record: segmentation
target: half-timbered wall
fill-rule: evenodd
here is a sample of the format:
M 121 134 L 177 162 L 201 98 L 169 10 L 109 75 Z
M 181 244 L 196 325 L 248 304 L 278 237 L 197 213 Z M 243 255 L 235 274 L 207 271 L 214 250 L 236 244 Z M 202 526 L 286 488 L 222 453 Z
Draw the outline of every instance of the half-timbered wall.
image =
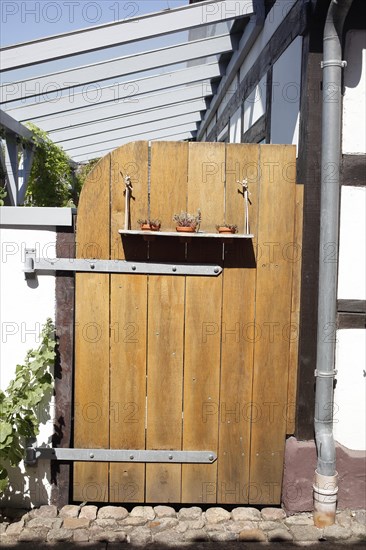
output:
M 266 18 L 261 32 L 247 55 L 239 72 L 233 80 L 232 90 L 218 108 L 201 137 L 203 141 L 216 141 L 228 123 L 230 127 L 229 140 L 236 143 L 239 124 L 238 115 L 241 109 L 241 141 L 253 143 L 292 143 L 297 145 L 298 163 L 298 181 L 304 184 L 304 245 L 302 253 L 302 266 L 301 305 L 299 335 L 299 368 L 295 391 L 297 406 L 296 424 L 291 427 L 299 439 L 313 440 L 314 388 L 314 367 L 316 360 L 320 203 L 321 124 L 322 101 L 321 82 L 322 38 L 328 2 L 278 1 L 266 4 Z M 339 310 L 338 315 L 339 329 L 358 329 L 354 336 L 357 340 L 357 349 L 362 349 L 365 334 L 360 328 L 365 326 L 365 297 L 351 294 L 356 292 L 353 279 L 364 272 L 364 259 L 359 244 L 362 223 L 357 224 L 357 233 L 353 232 L 355 223 L 351 204 L 357 190 L 345 186 L 365 187 L 365 106 L 364 97 L 365 77 L 365 5 L 359 0 L 354 1 L 345 24 L 344 41 L 344 58 L 348 63 L 344 73 L 343 129 L 342 146 L 342 207 Z M 355 365 L 354 375 L 341 378 L 335 394 L 338 400 L 360 384 L 362 373 Z M 349 415 L 342 405 L 337 416 L 344 414 L 344 426 Z M 363 414 L 365 403 L 364 399 L 359 402 L 360 408 L 356 417 Z M 354 351 L 355 364 L 359 365 L 363 358 Z M 358 435 L 363 429 L 363 423 L 356 420 Z M 343 342 L 337 361 L 345 355 Z M 355 269 L 345 260 L 351 256 Z M 334 432 L 343 441 L 340 430 Z M 354 233 L 352 241 L 345 236 Z M 353 218 L 353 229 L 348 225 Z

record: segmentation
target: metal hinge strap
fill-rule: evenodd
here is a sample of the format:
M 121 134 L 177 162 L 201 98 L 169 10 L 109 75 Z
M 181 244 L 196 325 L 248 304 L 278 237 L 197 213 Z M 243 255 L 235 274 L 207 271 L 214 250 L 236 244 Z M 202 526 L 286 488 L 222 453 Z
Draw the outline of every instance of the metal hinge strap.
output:
M 135 262 L 120 260 L 79 259 L 65 258 L 57 258 L 50 260 L 36 257 L 36 253 L 34 249 L 25 249 L 24 273 L 29 277 L 40 271 L 59 271 L 82 272 L 108 273 L 131 274 L 162 275 L 218 276 L 222 271 L 222 266 L 211 264 L 171 263 Z
M 209 451 L 143 450 L 95 449 L 50 448 L 48 447 L 27 447 L 26 454 L 25 463 L 29 465 L 36 464 L 38 459 L 47 460 L 94 462 L 125 462 L 156 463 L 192 463 L 207 464 L 215 462 L 218 459 L 216 453 Z

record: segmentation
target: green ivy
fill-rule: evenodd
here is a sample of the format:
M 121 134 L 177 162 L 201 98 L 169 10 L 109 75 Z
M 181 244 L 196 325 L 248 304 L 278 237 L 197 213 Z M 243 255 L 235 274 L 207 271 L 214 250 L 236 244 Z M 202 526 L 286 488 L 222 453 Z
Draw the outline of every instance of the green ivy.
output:
M 0 493 L 7 488 L 9 482 L 8 473 L 3 463 L 9 463 L 15 468 L 25 457 L 25 438 L 34 438 L 39 432 L 39 421 L 37 417 L 37 411 L 40 404 L 51 391 L 53 386 L 53 378 L 49 370 L 54 366 L 55 348 L 54 325 L 48 318 L 41 332 L 41 343 L 37 350 L 30 350 L 27 354 L 23 365 L 17 365 L 15 379 L 11 381 L 5 392 L 0 390 Z
M 75 183 L 73 169 L 70 164 L 70 159 L 66 153 L 50 139 L 46 132 L 42 131 L 35 125 L 28 123 L 27 126 L 33 133 L 33 140 L 36 146 L 26 196 L 26 205 L 31 206 L 51 206 L 56 207 L 73 206 L 73 190 Z
M 0 206 L 4 206 L 4 199 L 5 199 L 7 195 L 7 190 L 6 192 L 5 188 L 0 185 Z

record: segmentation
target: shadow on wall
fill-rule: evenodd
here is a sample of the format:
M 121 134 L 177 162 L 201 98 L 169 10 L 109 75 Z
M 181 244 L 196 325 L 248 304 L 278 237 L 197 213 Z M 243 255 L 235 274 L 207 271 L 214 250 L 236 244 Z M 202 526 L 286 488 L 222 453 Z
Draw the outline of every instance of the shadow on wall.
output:
M 48 490 L 51 486 L 49 463 L 43 461 L 38 463 L 38 466 L 28 466 L 24 467 L 23 464 L 17 467 L 13 467 L 6 465 L 8 471 L 10 482 L 6 491 L 0 495 L 0 508 L 7 508 L 5 507 L 31 509 L 34 505 L 39 506 L 43 504 L 48 504 L 49 499 Z
M 14 468 L 4 461 L 4 465 L 7 470 L 10 482 L 8 488 L 2 493 L 0 493 L 0 508 L 21 508 L 30 509 L 35 506 L 38 506 L 49 503 L 51 484 L 50 463 L 46 461 L 39 461 L 37 465 L 31 466 L 26 465 L 22 462 Z M 40 426 L 52 422 L 50 402 L 49 398 L 45 398 L 40 404 L 37 411 Z M 51 443 L 51 436 L 48 441 L 34 442 L 38 446 L 50 447 Z M 29 445 L 33 443 L 29 441 Z

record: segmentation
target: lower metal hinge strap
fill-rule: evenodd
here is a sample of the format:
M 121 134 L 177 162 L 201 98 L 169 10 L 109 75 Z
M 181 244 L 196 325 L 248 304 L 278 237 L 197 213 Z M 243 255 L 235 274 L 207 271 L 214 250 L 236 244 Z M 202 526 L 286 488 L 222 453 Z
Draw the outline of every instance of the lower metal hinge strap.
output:
M 93 462 L 127 462 L 156 463 L 190 463 L 207 464 L 215 462 L 218 459 L 216 453 L 209 451 L 188 451 L 148 450 L 90 449 L 54 448 L 44 447 L 28 447 L 26 450 L 26 456 L 25 463 L 29 465 L 36 463 L 38 459 L 47 460 L 72 461 Z

